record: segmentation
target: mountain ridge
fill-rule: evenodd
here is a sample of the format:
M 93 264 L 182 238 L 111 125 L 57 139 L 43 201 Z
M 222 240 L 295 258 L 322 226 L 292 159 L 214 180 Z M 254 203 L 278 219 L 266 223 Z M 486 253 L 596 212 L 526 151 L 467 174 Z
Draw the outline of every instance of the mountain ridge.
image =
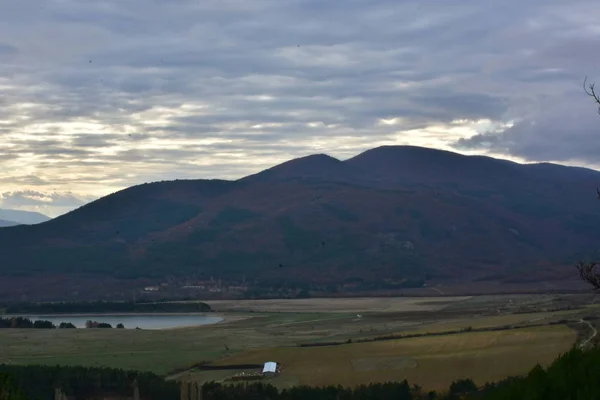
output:
M 20 224 L 36 224 L 45 222 L 51 219 L 51 218 L 43 214 L 36 212 L 19 210 L 7 209 L 0 209 L 0 219 L 7 221 L 11 221 Z
M 0 219 L 0 227 L 7 227 L 19 225 L 21 224 L 19 222 L 11 221 Z
M 572 275 L 571 264 L 579 258 L 594 256 L 600 236 L 600 215 L 595 194 L 600 172 L 551 164 L 521 164 L 491 158 L 460 155 L 437 150 L 403 146 L 372 149 L 344 162 L 322 154 L 293 160 L 239 180 L 187 180 L 165 181 L 134 186 L 97 200 L 41 225 L 0 228 L 0 254 L 7 261 L 0 266 L 0 275 L 29 275 L 42 273 L 87 274 L 120 278 L 214 277 L 234 282 L 247 278 L 264 285 L 283 285 L 292 282 L 326 285 L 358 280 L 366 285 L 400 285 L 404 282 L 433 279 L 466 280 L 562 279 Z

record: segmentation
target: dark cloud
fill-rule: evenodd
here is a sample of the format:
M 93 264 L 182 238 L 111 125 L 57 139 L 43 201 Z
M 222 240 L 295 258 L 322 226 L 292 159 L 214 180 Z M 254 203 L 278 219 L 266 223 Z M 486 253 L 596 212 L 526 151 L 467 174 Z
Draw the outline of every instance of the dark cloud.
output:
M 482 132 L 471 137 L 459 139 L 455 144 L 458 149 L 479 150 L 487 150 L 497 153 L 510 155 L 523 158 L 531 161 L 548 161 L 571 162 L 592 165 L 597 164 L 600 151 L 600 117 L 596 112 L 594 103 L 584 96 L 579 99 L 548 99 L 547 103 L 516 121 L 512 127 L 500 132 Z

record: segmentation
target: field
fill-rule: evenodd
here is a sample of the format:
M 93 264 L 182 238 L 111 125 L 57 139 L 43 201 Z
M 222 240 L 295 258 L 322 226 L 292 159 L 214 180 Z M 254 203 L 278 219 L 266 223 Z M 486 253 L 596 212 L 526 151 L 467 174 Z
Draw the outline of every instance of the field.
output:
M 575 339 L 575 332 L 564 326 L 546 327 L 508 331 L 467 333 L 459 335 L 437 336 L 326 347 L 257 349 L 237 354 L 219 361 L 216 365 L 261 363 L 267 360 L 278 360 L 285 370 L 270 382 L 282 387 L 301 384 L 325 385 L 333 382 L 348 386 L 365 383 L 404 379 L 430 389 L 446 389 L 454 379 L 470 377 L 480 384 L 527 372 L 535 363 L 548 364 L 559 354 L 568 350 Z M 202 378 L 201 372 L 197 377 Z
M 205 361 L 220 365 L 274 361 L 282 363 L 284 371 L 271 381 L 281 387 L 299 383 L 316 384 L 351 384 L 406 378 L 427 388 L 446 388 L 453 379 L 469 375 L 479 383 L 525 372 L 538 363 L 546 364 L 589 334 L 589 326 L 578 322 L 581 318 L 598 315 L 600 310 L 589 297 L 572 295 L 521 295 L 476 297 L 432 298 L 325 299 L 209 302 L 226 321 L 215 325 L 168 330 L 30 330 L 0 329 L 0 363 L 105 366 L 152 371 L 173 379 L 224 380 L 237 371 L 201 371 L 191 367 Z M 361 343 L 356 341 L 392 335 L 426 334 L 438 335 Z M 353 342 L 339 346 L 298 347 L 307 343 Z M 486 332 L 469 331 L 488 327 Z
M 440 310 L 453 303 L 467 300 L 472 297 L 433 297 L 401 298 L 397 297 L 387 298 L 383 297 L 351 298 L 308 299 L 278 300 L 219 300 L 209 302 L 212 308 L 219 311 L 246 311 L 269 312 L 354 312 L 400 312 L 433 311 Z

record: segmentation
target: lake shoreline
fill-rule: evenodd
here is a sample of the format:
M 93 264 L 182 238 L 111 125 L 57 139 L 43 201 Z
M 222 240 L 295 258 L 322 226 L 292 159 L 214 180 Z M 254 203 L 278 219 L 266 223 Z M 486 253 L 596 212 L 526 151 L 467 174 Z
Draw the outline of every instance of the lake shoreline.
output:
M 153 313 L 127 312 L 128 313 L 100 312 L 94 313 L 42 313 L 34 314 L 22 313 L 4 314 L 0 314 L 0 317 L 49 317 L 53 318 L 62 317 L 101 317 L 114 316 L 118 317 L 127 316 L 129 317 L 134 316 L 204 316 L 208 317 L 217 316 L 219 313 L 205 312 L 195 312 L 191 313 L 177 312 L 169 313 L 171 312 Z
M 209 313 L 96 313 L 90 314 L 86 313 L 52 314 L 6 314 L 1 317 L 23 318 L 33 321 L 48 321 L 58 327 L 62 323 L 71 323 L 78 329 L 85 328 L 87 321 L 91 321 L 109 324 L 113 327 L 120 324 L 124 325 L 126 329 L 138 329 L 154 330 L 194 328 L 205 326 L 214 325 L 239 319 L 235 317 L 229 318 L 225 314 Z

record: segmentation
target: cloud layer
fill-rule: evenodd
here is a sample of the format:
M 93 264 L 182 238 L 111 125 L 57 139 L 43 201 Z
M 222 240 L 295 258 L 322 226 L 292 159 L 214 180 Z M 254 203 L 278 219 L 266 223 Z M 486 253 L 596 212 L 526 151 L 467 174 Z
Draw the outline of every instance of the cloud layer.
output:
M 450 2 L 439 0 L 348 0 L 343 3 L 315 0 L 264 0 L 178 1 L 154 0 L 100 1 L 46 0 L 42 6 L 32 0 L 23 0 L 5 5 L 0 16 L 0 189 L 16 209 L 43 206 L 50 215 L 60 214 L 84 201 L 141 182 L 177 178 L 237 178 L 294 157 L 320 152 L 343 158 L 381 144 L 410 144 L 496 155 L 524 161 L 555 161 L 595 167 L 600 153 L 599 116 L 580 86 L 586 74 L 593 80 L 600 64 L 600 30 L 594 17 L 600 12 L 600 3 L 587 0 L 475 1 Z M 36 206 L 17 193 L 38 192 L 51 203 L 38 201 Z M 61 196 L 73 196 L 68 206 Z

